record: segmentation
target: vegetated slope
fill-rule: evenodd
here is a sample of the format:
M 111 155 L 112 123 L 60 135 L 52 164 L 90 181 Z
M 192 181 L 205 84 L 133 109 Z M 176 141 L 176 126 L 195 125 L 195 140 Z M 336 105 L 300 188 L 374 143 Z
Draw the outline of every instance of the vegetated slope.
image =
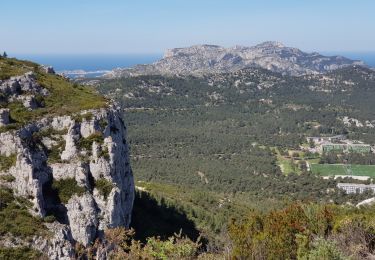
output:
M 352 65 L 365 65 L 360 61 L 354 61 L 341 56 L 324 56 L 317 53 L 307 53 L 295 48 L 287 47 L 280 43 L 276 42 L 266 42 L 250 47 L 237 46 L 230 48 L 226 48 L 214 45 L 197 45 L 185 48 L 176 48 L 167 51 L 162 59 L 152 64 L 138 65 L 132 68 L 116 69 L 106 75 L 108 77 L 116 77 L 146 75 L 200 75 L 210 73 L 221 73 L 232 72 L 249 67 L 257 67 L 266 69 L 284 74 L 291 75 L 313 74 L 326 72 Z
M 104 230 L 117 227 L 129 227 L 134 197 L 134 186 L 132 172 L 130 167 L 125 125 L 117 109 L 106 99 L 91 88 L 72 83 L 61 76 L 54 74 L 54 70 L 30 62 L 0 57 L 0 223 L 0 257 L 6 259 L 47 257 L 51 259 L 72 259 L 88 249 L 100 259 L 106 259 L 98 253 L 98 247 L 89 249 L 98 238 L 104 240 Z M 100 252 L 106 256 L 110 250 L 103 244 Z
M 278 208 L 291 200 L 316 201 L 333 201 L 337 203 L 355 202 L 372 195 L 366 194 L 359 196 L 343 194 L 336 189 L 336 180 L 323 180 L 303 169 L 303 159 L 297 159 L 291 170 L 300 174 L 283 175 L 277 163 L 277 153 L 285 153 L 287 149 L 295 149 L 305 142 L 305 136 L 341 134 L 375 144 L 375 128 L 350 126 L 345 125 L 342 119 L 346 116 L 372 122 L 375 118 L 371 105 L 375 95 L 374 73 L 366 68 L 352 67 L 321 75 L 312 75 L 296 77 L 285 76 L 262 69 L 247 69 L 225 74 L 210 74 L 199 77 L 187 76 L 144 76 L 106 80 L 101 80 L 96 87 L 103 93 L 117 100 L 124 110 L 129 128 L 129 138 L 132 148 L 132 163 L 137 180 L 154 183 L 156 185 L 176 185 L 184 188 L 187 194 L 195 194 L 200 190 L 216 194 L 210 206 L 201 207 L 201 218 L 188 214 L 201 229 L 219 234 L 218 226 L 225 226 L 231 214 L 235 216 L 238 207 L 231 207 L 236 203 L 246 208 L 257 208 L 261 210 L 268 210 L 272 207 Z M 168 195 L 168 188 L 150 188 L 149 193 L 158 198 L 163 197 L 169 199 L 177 207 L 184 201 L 189 201 L 191 195 L 180 199 L 172 192 Z M 228 206 L 232 209 L 227 211 L 219 209 L 222 199 L 229 199 Z M 205 216 L 219 211 L 215 220 Z M 184 208 L 185 213 L 190 211 Z

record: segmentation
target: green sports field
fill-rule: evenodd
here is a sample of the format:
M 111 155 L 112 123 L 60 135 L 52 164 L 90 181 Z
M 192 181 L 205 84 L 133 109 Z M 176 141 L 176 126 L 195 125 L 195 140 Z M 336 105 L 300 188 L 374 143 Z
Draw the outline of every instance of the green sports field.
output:
M 341 175 L 348 175 L 348 173 L 347 169 L 345 165 L 335 164 L 311 164 L 311 171 L 316 174 L 318 174 L 322 176 Z M 351 165 L 350 167 L 352 172 L 351 175 L 360 176 L 369 176 L 373 178 L 375 177 L 375 165 Z

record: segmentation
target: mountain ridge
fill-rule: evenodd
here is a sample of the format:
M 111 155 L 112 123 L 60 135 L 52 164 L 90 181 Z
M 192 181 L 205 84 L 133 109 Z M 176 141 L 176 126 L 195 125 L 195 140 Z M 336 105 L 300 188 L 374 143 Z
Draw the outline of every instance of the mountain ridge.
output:
M 286 47 L 283 43 L 272 41 L 268 41 L 249 47 L 239 45 L 227 48 L 216 45 L 203 44 L 182 48 L 175 48 L 166 50 L 162 59 L 151 64 L 137 65 L 131 68 L 118 68 L 104 75 L 106 78 L 127 77 L 142 75 L 201 75 L 205 74 L 233 72 L 248 67 L 258 67 L 266 69 L 286 75 L 299 76 L 299 75 L 325 73 L 337 69 L 349 66 L 357 65 L 367 67 L 363 61 L 349 59 L 342 56 L 325 56 L 315 52 L 308 53 L 293 47 Z

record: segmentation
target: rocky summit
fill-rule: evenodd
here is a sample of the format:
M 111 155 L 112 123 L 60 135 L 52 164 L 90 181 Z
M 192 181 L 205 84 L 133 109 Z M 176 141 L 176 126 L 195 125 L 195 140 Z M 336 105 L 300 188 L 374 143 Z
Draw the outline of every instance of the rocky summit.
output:
M 174 75 L 178 74 L 189 75 L 200 75 L 208 73 L 221 73 L 232 72 L 249 67 L 258 67 L 288 75 L 296 76 L 306 74 L 313 74 L 322 73 L 349 66 L 356 65 L 366 66 L 363 62 L 353 60 L 340 56 L 324 56 L 315 52 L 311 53 L 307 53 L 295 48 L 285 46 L 281 43 L 277 42 L 265 42 L 252 47 L 234 46 L 236 47 L 226 48 L 214 45 L 197 45 L 185 48 L 178 48 L 167 50 L 163 58 L 155 63 L 147 65 L 138 65 L 132 68 L 122 68 L 116 69 L 105 75 L 107 77 L 125 77 L 141 75 Z

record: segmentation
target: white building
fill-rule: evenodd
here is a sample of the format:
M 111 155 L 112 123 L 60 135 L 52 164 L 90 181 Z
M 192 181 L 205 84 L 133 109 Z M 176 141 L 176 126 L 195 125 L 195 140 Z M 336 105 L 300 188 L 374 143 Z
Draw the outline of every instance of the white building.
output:
M 343 190 L 348 194 L 353 193 L 362 193 L 367 190 L 372 190 L 375 194 L 375 184 L 366 185 L 366 184 L 345 183 L 339 183 L 338 182 L 337 187 Z

